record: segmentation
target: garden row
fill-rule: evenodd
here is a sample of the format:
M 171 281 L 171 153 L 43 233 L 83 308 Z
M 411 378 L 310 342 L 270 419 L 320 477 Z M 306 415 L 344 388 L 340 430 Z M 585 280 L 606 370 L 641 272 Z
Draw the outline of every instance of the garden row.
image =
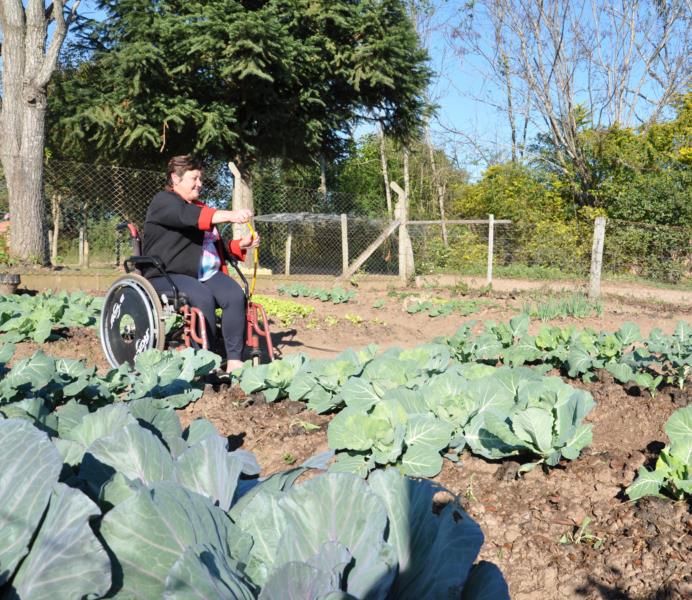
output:
M 430 482 L 410 480 L 394 469 L 374 473 L 367 482 L 353 474 L 327 473 L 295 486 L 297 477 L 310 468 L 323 468 L 329 456 L 318 457 L 300 467 L 259 480 L 260 468 L 251 452 L 229 450 L 228 443 L 207 420 L 196 420 L 184 431 L 173 408 L 185 405 L 203 393 L 198 379 L 218 365 L 218 357 L 206 352 L 147 352 L 138 357 L 135 371 L 124 366 L 101 377 L 80 361 L 53 359 L 40 352 L 6 369 L 13 350 L 9 344 L 0 351 L 0 467 L 4 483 L 0 488 L 0 526 L 4 543 L 0 551 L 0 594 L 21 598 L 92 597 L 116 594 L 124 597 L 318 599 L 447 597 L 480 598 L 508 598 L 507 587 L 498 569 L 488 562 L 474 563 L 484 539 L 478 526 L 454 500 L 435 513 L 431 509 L 437 488 Z
M 613 334 L 568 328 L 543 327 L 535 337 L 528 334 L 529 319 L 524 314 L 505 324 L 488 323 L 479 335 L 472 334 L 473 323 L 462 326 L 454 336 L 406 350 L 392 348 L 380 354 L 374 345 L 359 351 L 348 350 L 333 359 L 311 360 L 300 354 L 266 365 L 244 367 L 238 374 L 240 386 L 248 394 L 261 392 L 269 402 L 285 397 L 307 403 L 307 407 L 318 412 L 337 412 L 328 429 L 329 446 L 338 453 L 330 470 L 354 472 L 364 476 L 378 466 L 395 465 L 406 475 L 432 478 L 441 471 L 443 456 L 456 461 L 464 448 L 491 460 L 515 455 L 524 461 L 520 471 L 527 471 L 542 463 L 552 467 L 562 459 L 574 460 L 591 441 L 591 426 L 583 421 L 595 404 L 589 392 L 573 388 L 557 376 L 545 377 L 544 372 L 557 368 L 565 377 L 596 380 L 602 368 L 624 383 L 632 383 L 653 393 L 664 380 L 682 388 L 688 383 L 692 358 L 692 329 L 682 321 L 671 336 L 656 330 L 643 341 L 635 324 L 627 323 Z M 663 490 L 676 497 L 689 492 L 692 448 L 692 426 L 675 424 L 689 421 L 689 407 L 672 418 L 668 433 L 673 445 L 664 452 L 654 475 L 642 470 L 638 481 L 626 491 L 633 498 Z
M 588 393 L 571 387 L 557 377 L 544 377 L 542 373 L 553 368 L 568 377 L 594 381 L 603 368 L 623 383 L 632 383 L 653 393 L 664 381 L 683 387 L 689 378 L 692 361 L 692 327 L 681 321 L 672 336 L 655 329 L 647 339 L 642 339 L 637 325 L 628 322 L 612 334 L 568 327 L 543 326 L 536 336 L 529 335 L 529 317 L 523 313 L 506 323 L 486 323 L 481 333 L 473 334 L 474 321 L 463 325 L 455 335 L 410 350 L 390 349 L 378 355 L 375 345 L 358 352 L 349 350 L 332 360 L 311 360 L 300 354 L 260 367 L 247 366 L 239 374 L 240 387 L 247 393 L 261 392 L 268 402 L 285 397 L 305 402 L 312 411 L 338 413 L 329 426 L 328 439 L 331 448 L 339 453 L 331 471 L 350 471 L 363 476 L 379 465 L 396 465 L 404 474 L 431 478 L 441 471 L 443 455 L 454 461 L 465 448 L 490 460 L 515 455 L 524 460 L 523 472 L 540 464 L 555 465 L 562 459 L 575 459 L 591 439 L 591 426 L 582 422 L 595 403 Z M 128 400 L 151 395 L 167 406 L 180 407 L 203 393 L 191 382 L 202 374 L 200 363 L 211 364 L 210 355 L 187 352 L 176 355 L 148 353 L 137 358 L 138 378 L 121 370 L 111 371 L 104 380 L 94 383 L 95 372 L 75 361 L 64 367 L 71 375 L 80 374 L 67 388 L 83 391 L 99 401 L 128 387 Z M 0 306 L 0 326 L 6 336 L 20 336 L 13 324 L 38 323 L 34 338 L 46 339 L 52 327 L 64 325 L 76 309 L 83 315 L 80 323 L 93 322 L 99 304 L 85 294 L 59 295 L 41 294 L 35 297 L 8 297 Z M 671 477 L 647 476 L 640 474 L 639 482 L 649 482 L 629 490 L 631 496 L 649 493 L 658 485 L 676 496 L 686 490 L 684 465 L 689 464 L 689 456 L 674 452 L 663 459 L 662 465 L 668 465 Z M 28 407 L 16 402 L 8 414 L 20 410 L 38 419 L 47 413 L 36 396 Z M 32 371 L 42 360 L 39 354 L 32 359 Z M 11 375 L 2 384 L 6 389 L 17 376 Z

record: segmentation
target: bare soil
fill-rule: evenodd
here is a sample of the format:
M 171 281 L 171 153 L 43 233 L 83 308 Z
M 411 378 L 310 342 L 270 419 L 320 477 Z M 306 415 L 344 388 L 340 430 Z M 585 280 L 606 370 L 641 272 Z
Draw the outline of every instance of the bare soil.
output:
M 650 498 L 631 503 L 623 493 L 642 464 L 651 465 L 667 440 L 662 426 L 673 411 L 691 402 L 692 391 L 664 388 L 653 398 L 635 388 L 623 388 L 604 373 L 596 384 L 568 383 L 587 389 L 598 403 L 588 418 L 594 428 L 593 443 L 577 460 L 546 471 L 537 469 L 518 479 L 518 463 L 512 460 L 490 461 L 464 453 L 459 463 L 446 462 L 436 481 L 458 496 L 470 515 L 479 522 L 486 537 L 480 557 L 498 564 L 508 582 L 512 599 L 679 599 L 692 597 L 692 516 L 689 503 Z M 374 342 L 382 348 L 393 346 L 410 347 L 454 332 L 461 323 L 471 319 L 504 321 L 517 314 L 523 302 L 536 297 L 520 291 L 496 292 L 489 296 L 455 296 L 448 290 L 407 290 L 418 298 L 445 297 L 476 302 L 478 310 L 469 316 L 454 315 L 432 318 L 423 313 L 410 315 L 404 308 L 411 300 L 400 290 L 359 289 L 357 299 L 341 306 L 301 299 L 315 308 L 315 314 L 283 327 L 274 322 L 272 337 L 280 357 L 301 351 L 312 357 L 330 357 L 348 347 L 358 348 Z M 234 446 L 254 451 L 265 475 L 294 465 L 327 448 L 326 432 L 331 416 L 314 414 L 298 402 L 263 403 L 261 395 L 248 399 L 238 387 L 208 385 L 202 398 L 179 412 L 184 425 L 199 417 L 209 418 Z M 692 322 L 692 305 L 631 298 L 606 298 L 601 316 L 553 322 L 613 331 L 626 321 L 636 321 L 645 336 L 655 327 L 671 332 L 680 318 Z M 44 344 L 42 350 L 52 355 L 84 358 L 104 371 L 108 368 L 94 330 L 67 331 L 65 339 Z M 33 353 L 39 345 L 20 343 L 14 360 Z M 579 535 L 578 526 L 590 519 L 589 527 Z M 531 326 L 535 331 L 542 324 L 536 320 Z M 372 307 L 383 300 L 384 308 Z

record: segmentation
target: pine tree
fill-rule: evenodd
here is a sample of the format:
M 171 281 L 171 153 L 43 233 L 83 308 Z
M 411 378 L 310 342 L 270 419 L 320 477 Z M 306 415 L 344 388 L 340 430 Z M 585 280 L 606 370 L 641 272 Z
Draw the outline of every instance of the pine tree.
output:
M 101 23 L 89 23 L 81 29 L 79 49 L 88 59 L 62 72 L 51 113 L 51 138 L 55 153 L 96 153 L 101 159 L 140 165 L 162 163 L 162 156 L 190 152 L 233 160 L 245 171 L 259 158 L 282 157 L 303 163 L 321 154 L 331 159 L 340 153 L 354 125 L 364 119 L 380 119 L 391 134 L 404 137 L 418 128 L 425 110 L 424 91 L 431 74 L 402 0 L 305 0 L 233 1 L 111 0 L 98 3 L 107 16 Z

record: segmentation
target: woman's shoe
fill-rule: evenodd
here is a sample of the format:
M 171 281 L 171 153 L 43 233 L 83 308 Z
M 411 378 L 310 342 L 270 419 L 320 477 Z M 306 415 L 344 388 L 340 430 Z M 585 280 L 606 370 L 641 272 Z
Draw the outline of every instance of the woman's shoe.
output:
M 206 376 L 205 381 L 213 385 L 230 384 L 232 380 L 231 374 L 220 368 L 216 368 Z

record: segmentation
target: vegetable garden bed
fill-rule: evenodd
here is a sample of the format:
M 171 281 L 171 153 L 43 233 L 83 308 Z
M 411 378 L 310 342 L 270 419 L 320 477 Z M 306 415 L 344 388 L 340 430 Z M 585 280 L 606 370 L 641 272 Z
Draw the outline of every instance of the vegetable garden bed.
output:
M 521 466 L 535 463 L 541 454 L 507 451 L 508 457 L 493 461 L 467 446 L 449 460 L 443 460 L 434 480 L 458 496 L 465 509 L 479 523 L 486 539 L 479 558 L 497 564 L 507 581 L 513 598 L 684 598 L 691 590 L 689 552 L 692 545 L 692 521 L 688 502 L 650 496 L 632 503 L 625 493 L 643 466 L 651 470 L 669 439 L 663 428 L 673 413 L 691 404 L 690 380 L 679 387 L 670 368 L 671 383 L 638 380 L 623 368 L 599 363 L 592 369 L 581 369 L 586 358 L 568 347 L 562 365 L 554 359 L 543 370 L 557 382 L 594 401 L 593 408 L 580 416 L 593 435 L 590 443 L 575 456 L 557 457 L 552 467 L 542 463 L 520 476 Z M 516 316 L 523 299 L 484 298 L 475 314 L 468 316 L 453 312 L 433 317 L 427 312 L 411 313 L 400 299 L 382 292 L 360 292 L 345 305 L 305 300 L 316 311 L 273 329 L 279 348 L 286 357 L 300 350 L 312 360 L 331 358 L 347 347 L 362 349 L 374 341 L 383 349 L 395 345 L 409 349 L 442 336 L 452 341 L 460 323 L 476 317 L 480 323 L 471 330 L 475 340 L 484 335 L 482 321 L 489 319 L 509 325 L 508 349 L 516 346 L 509 319 Z M 229 448 L 253 451 L 264 475 L 286 470 L 328 449 L 328 430 L 341 411 L 319 413 L 308 409 L 303 401 L 287 400 L 265 403 L 267 390 L 248 393 L 236 386 L 205 386 L 199 398 L 177 411 L 184 428 L 200 417 L 208 419 L 229 442 Z M 602 316 L 582 321 L 561 321 L 548 324 L 563 329 L 570 323 L 580 330 L 586 325 L 613 333 L 619 328 L 629 353 L 631 329 L 621 327 L 627 321 L 637 323 L 641 338 L 648 339 L 656 325 L 671 335 L 678 319 L 692 320 L 686 307 L 634 306 L 606 303 Z M 63 330 L 67 338 L 46 343 L 18 342 L 12 364 L 32 355 L 38 347 L 50 355 L 84 359 L 106 371 L 94 330 L 72 328 Z M 532 322 L 523 338 L 540 336 L 541 323 Z M 409 350 L 405 357 L 421 365 L 426 358 Z M 614 341 L 603 337 L 604 352 L 611 352 Z M 452 354 L 466 348 L 465 344 L 448 344 Z M 496 331 L 500 346 L 507 331 Z M 345 318 L 346 313 L 360 315 L 360 321 Z M 492 353 L 479 358 L 492 363 Z M 488 338 L 480 346 L 488 352 Z M 634 359 L 624 363 L 634 369 Z M 424 295 L 415 301 L 431 301 Z

